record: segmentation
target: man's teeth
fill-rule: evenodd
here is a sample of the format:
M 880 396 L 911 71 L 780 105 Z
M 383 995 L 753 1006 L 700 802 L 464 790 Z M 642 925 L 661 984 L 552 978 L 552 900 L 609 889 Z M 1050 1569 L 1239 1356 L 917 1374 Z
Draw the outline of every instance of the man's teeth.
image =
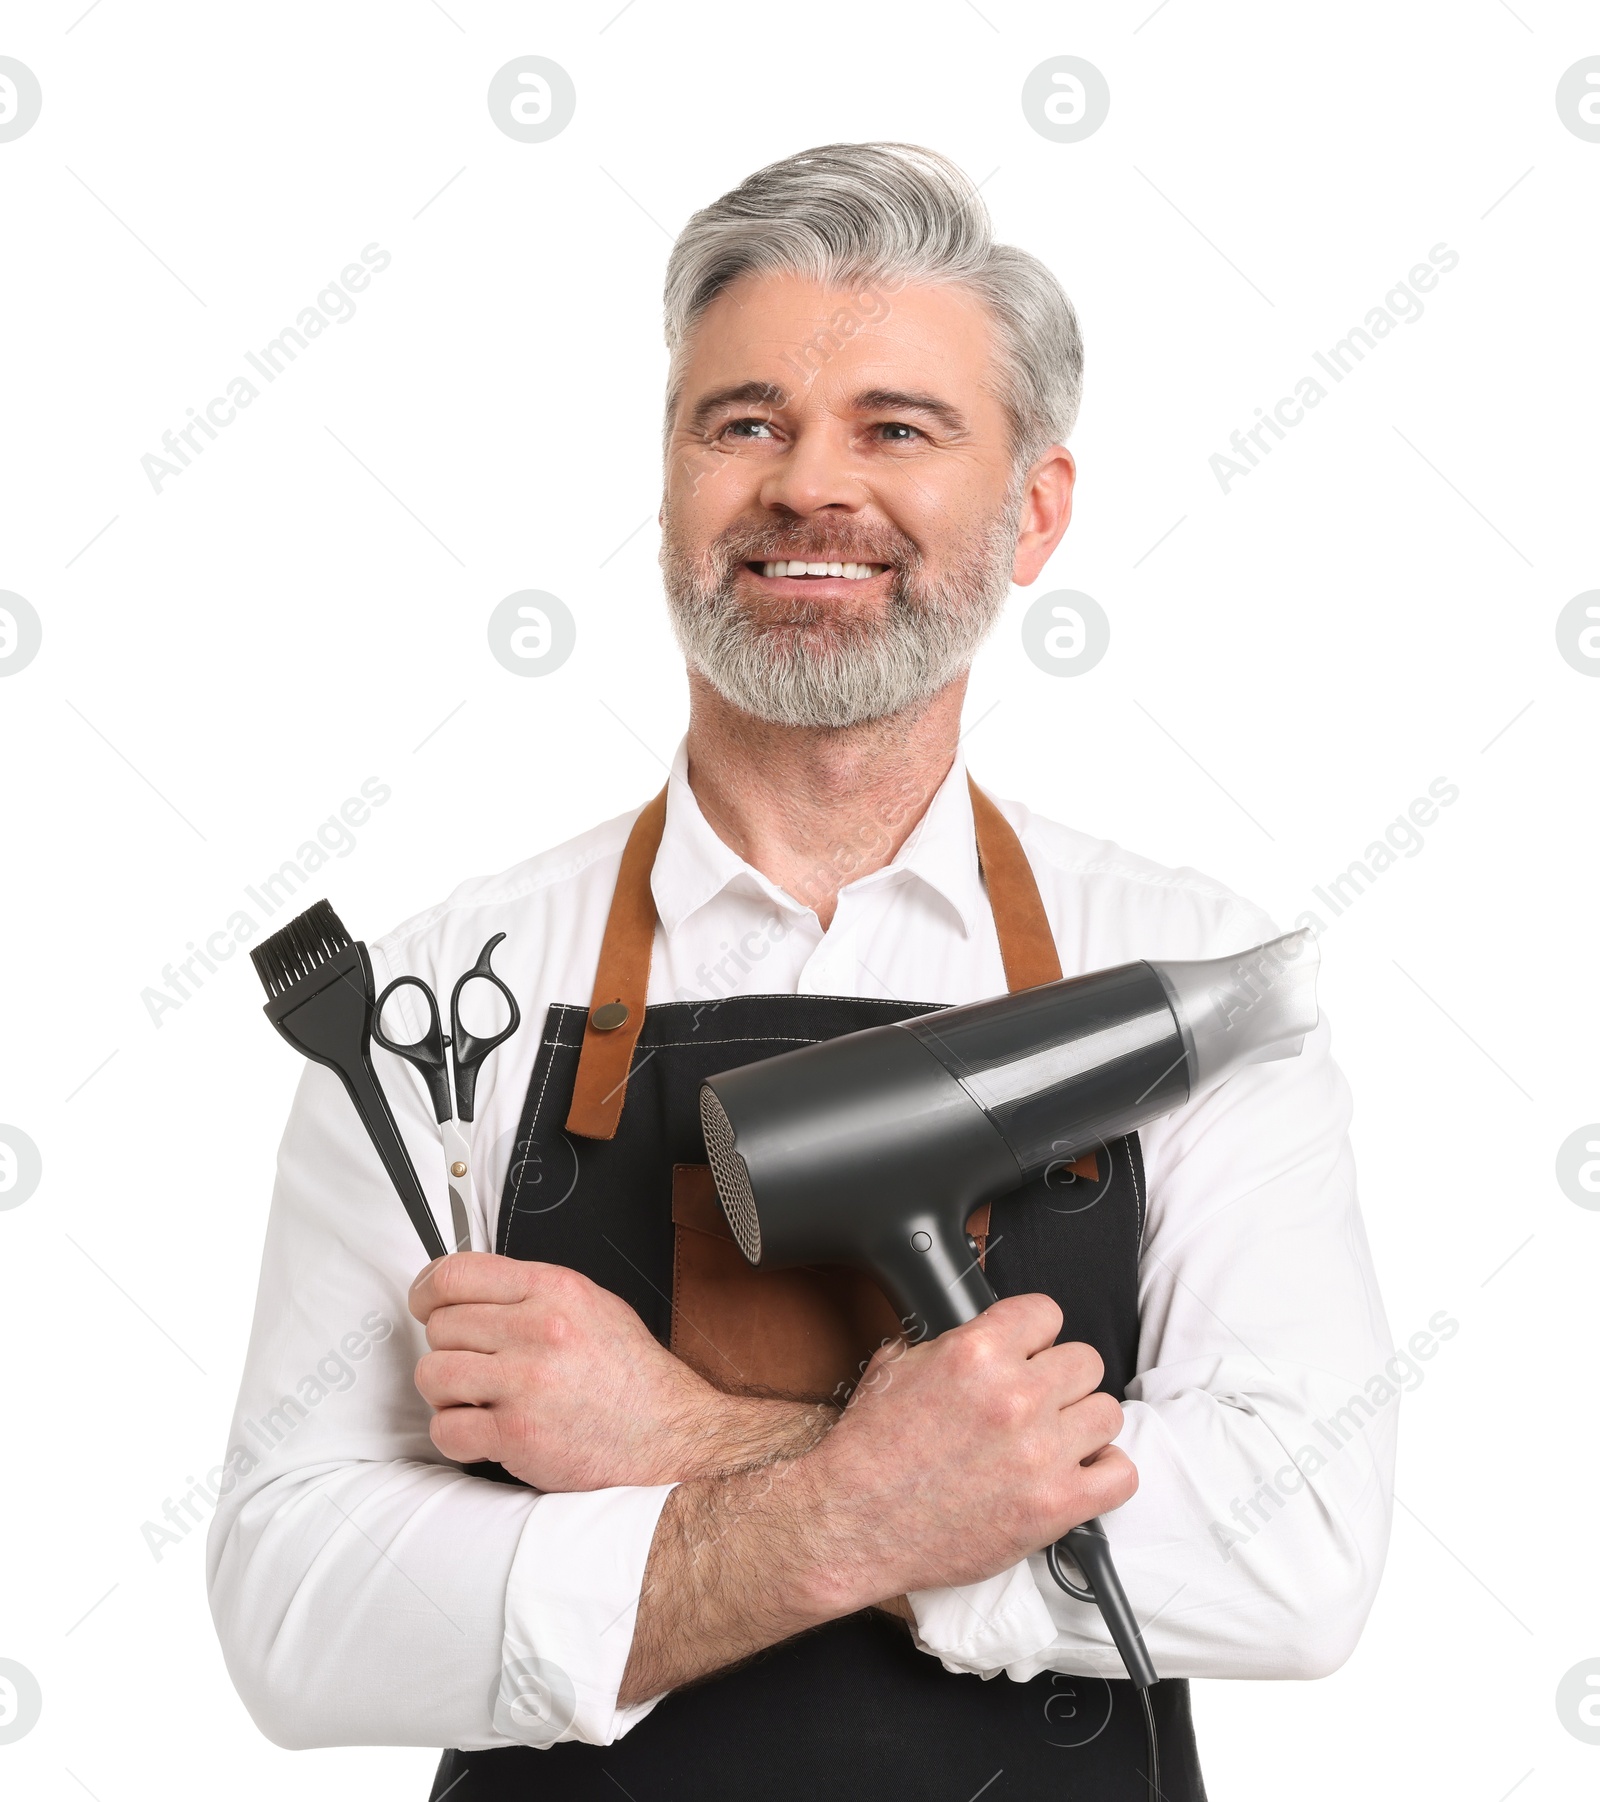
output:
M 767 577 L 830 576 L 856 580 L 869 579 L 885 570 L 889 566 L 869 563 L 780 560 L 764 562 L 761 566 L 762 574 Z

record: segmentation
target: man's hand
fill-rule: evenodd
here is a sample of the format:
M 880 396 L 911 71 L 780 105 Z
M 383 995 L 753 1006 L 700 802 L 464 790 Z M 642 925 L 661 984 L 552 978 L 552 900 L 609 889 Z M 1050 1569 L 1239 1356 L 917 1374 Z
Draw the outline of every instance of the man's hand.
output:
M 724 1472 L 809 1448 L 837 1417 L 832 1407 L 731 1396 L 719 1391 L 660 1344 L 634 1310 L 614 1294 L 568 1267 L 463 1251 L 435 1262 L 418 1277 L 410 1292 L 410 1310 L 425 1326 L 431 1351 L 417 1364 L 416 1387 L 435 1411 L 429 1434 L 442 1454 L 463 1464 L 490 1459 L 541 1491 L 583 1491 L 620 1485 L 656 1485 Z
M 850 1550 L 833 1564 L 830 1581 L 841 1586 L 841 1598 L 970 1583 L 992 1575 L 1052 1543 L 1080 1522 L 1124 1504 L 1138 1488 L 1137 1471 L 1111 1443 L 1123 1426 L 1121 1404 L 1096 1389 L 1105 1369 L 1095 1348 L 1083 1343 L 1053 1343 L 1063 1321 L 1060 1307 L 1046 1295 L 1030 1294 L 1001 1299 L 975 1320 L 920 1345 L 887 1347 L 875 1356 L 837 1426 L 805 1461 L 808 1480 L 819 1483 L 831 1529 L 843 1536 Z
M 1138 1485 L 1134 1466 L 1109 1443 L 1122 1428 L 1121 1405 L 1095 1390 L 1104 1366 L 1091 1346 L 1053 1343 L 1063 1315 L 1052 1299 L 1035 1294 L 1001 1299 L 977 1319 L 922 1345 L 889 1347 L 874 1358 L 837 1425 L 807 1454 L 756 1471 L 685 1483 L 667 1498 L 652 1545 L 619 1702 L 624 1706 L 661 1694 L 823 1622 L 913 1590 L 966 1584 L 1001 1572 L 1085 1520 L 1127 1502 Z

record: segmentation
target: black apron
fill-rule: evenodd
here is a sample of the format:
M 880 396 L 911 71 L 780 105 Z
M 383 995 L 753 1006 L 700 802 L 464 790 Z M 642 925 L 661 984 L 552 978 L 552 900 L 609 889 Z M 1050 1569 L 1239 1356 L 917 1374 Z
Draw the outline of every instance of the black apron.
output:
M 1073 1798 L 1077 1802 L 1147 1802 L 1147 1757 L 1140 1701 L 1130 1682 L 1045 1672 L 1026 1683 L 952 1672 L 914 1646 L 904 1622 L 869 1610 L 789 1640 L 732 1669 L 672 1692 L 618 1742 L 444 1752 L 430 1801 L 584 1802 L 630 1796 L 637 1802 L 885 1802 L 885 1798 Z M 628 1301 L 662 1342 L 670 1344 L 674 1261 L 673 1166 L 706 1163 L 697 1105 L 701 1081 L 723 1070 L 872 1025 L 935 1011 L 929 1004 L 772 994 L 636 1008 L 622 1095 L 610 1094 L 613 1137 L 578 1137 L 567 1127 L 595 1003 L 552 1004 L 524 1106 L 500 1208 L 495 1250 L 504 1255 L 570 1265 Z M 1144 1219 L 1144 1183 L 1137 1134 L 1103 1147 L 1094 1183 L 1064 1170 L 992 1203 L 984 1268 L 999 1295 L 1046 1292 L 1063 1308 L 1062 1338 L 1092 1343 L 1106 1363 L 1102 1389 L 1120 1399 L 1136 1368 L 1138 1257 Z M 1165 1802 L 1205 1802 L 1185 1681 L 1163 1681 L 1154 1688 Z M 1004 848 L 1014 871 L 1021 848 L 1001 819 L 1010 846 L 979 848 L 998 924 L 1004 925 L 995 873 Z M 642 919 L 636 858 L 620 875 L 611 924 L 627 899 Z M 999 812 L 975 793 L 991 840 Z

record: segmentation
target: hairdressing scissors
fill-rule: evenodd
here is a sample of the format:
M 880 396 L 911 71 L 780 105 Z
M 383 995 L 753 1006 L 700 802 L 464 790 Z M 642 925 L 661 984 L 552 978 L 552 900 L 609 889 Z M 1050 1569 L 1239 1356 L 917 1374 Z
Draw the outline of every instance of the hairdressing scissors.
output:
M 484 1059 L 518 1029 L 521 1015 L 514 994 L 490 967 L 490 954 L 506 935 L 501 931 L 487 940 L 475 965 L 458 979 L 450 995 L 450 1034 L 444 1036 L 438 1002 L 428 983 L 407 974 L 393 980 L 376 1000 L 372 1037 L 380 1046 L 412 1063 L 423 1074 L 441 1131 L 456 1251 L 471 1248 L 471 1224 L 476 1216 L 469 1130 L 474 1118 L 476 1082 Z M 405 986 L 419 990 L 428 1007 L 429 1023 L 421 1038 L 407 1044 L 391 1041 L 382 1028 L 383 1009 L 389 998 Z M 461 1015 L 461 998 L 469 983 L 486 981 L 509 1006 L 509 1021 L 495 1034 L 483 1038 L 463 1026 Z M 452 1075 L 455 1105 L 452 1109 Z

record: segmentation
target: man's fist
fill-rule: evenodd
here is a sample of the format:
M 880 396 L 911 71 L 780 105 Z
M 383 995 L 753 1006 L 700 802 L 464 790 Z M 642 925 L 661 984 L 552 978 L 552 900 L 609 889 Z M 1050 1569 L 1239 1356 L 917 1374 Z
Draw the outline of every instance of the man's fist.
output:
M 1044 1294 L 1001 1298 L 976 1319 L 922 1344 L 890 1347 L 876 1354 L 836 1428 L 795 1470 L 845 1547 L 828 1574 L 845 1603 L 892 1588 L 906 1591 L 978 1581 L 1048 1545 L 1078 1523 L 1124 1504 L 1137 1488 L 1137 1473 L 1128 1458 L 1111 1444 L 1123 1425 L 1121 1404 L 1097 1390 L 1104 1364 L 1091 1345 L 1053 1342 L 1063 1323 L 1060 1307 Z
M 435 1411 L 429 1434 L 442 1454 L 463 1464 L 491 1459 L 540 1491 L 584 1491 L 620 1485 L 653 1485 L 713 1474 L 780 1452 L 804 1450 L 832 1419 L 831 1412 L 723 1394 L 659 1344 L 637 1313 L 616 1295 L 568 1267 L 463 1251 L 436 1262 L 419 1275 L 410 1293 L 411 1312 L 425 1325 L 430 1351 L 417 1365 L 416 1386 Z

